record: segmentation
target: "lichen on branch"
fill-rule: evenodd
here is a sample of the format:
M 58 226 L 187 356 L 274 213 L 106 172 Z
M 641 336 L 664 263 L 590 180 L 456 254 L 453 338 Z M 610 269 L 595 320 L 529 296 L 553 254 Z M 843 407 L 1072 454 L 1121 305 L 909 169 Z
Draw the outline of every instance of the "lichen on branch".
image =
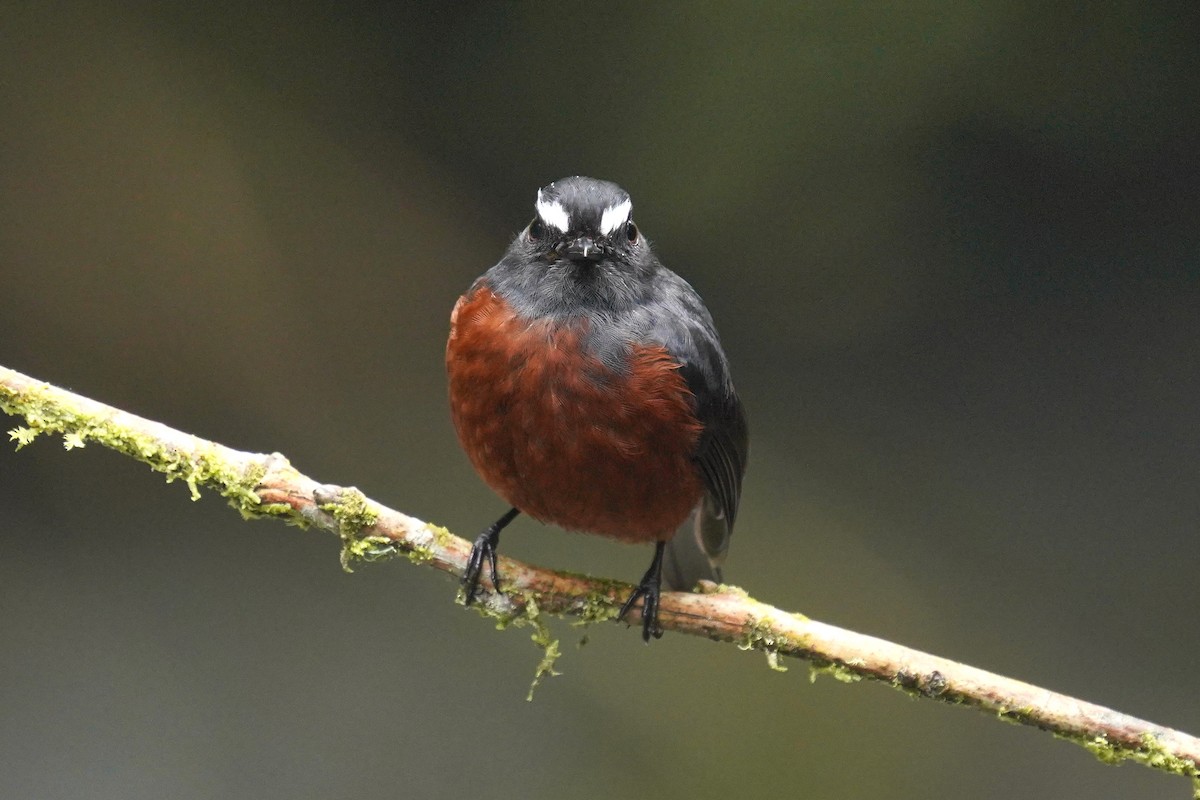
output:
M 699 593 L 664 592 L 660 602 L 660 624 L 666 630 L 700 636 L 765 653 L 770 667 L 781 670 L 780 657 L 802 658 L 810 664 L 812 678 L 826 673 L 842 681 L 875 680 L 918 698 L 977 708 L 1003 720 L 1040 729 L 1084 747 L 1106 764 L 1130 761 L 1191 779 L 1200 798 L 1200 739 L 1096 705 L 887 641 L 832 626 L 761 603 L 735 587 L 711 585 Z M 283 455 L 242 452 L 165 426 L 0 367 L 0 410 L 25 419 L 8 434 L 19 450 L 45 434 L 61 434 L 67 450 L 96 443 L 142 461 L 171 481 L 184 481 L 195 500 L 203 487 L 222 495 L 245 518 L 272 517 L 291 524 L 328 530 L 341 538 L 343 566 L 399 557 L 461 577 L 472 544 L 448 531 L 374 502 L 354 488 L 319 483 L 297 471 Z M 560 650 L 546 623 L 546 616 L 573 616 L 589 623 L 619 618 L 620 605 L 632 588 L 625 583 L 539 568 L 502 556 L 503 593 L 482 586 L 475 608 L 502 626 L 532 625 L 534 642 L 544 651 L 534 683 L 552 673 Z M 633 607 L 628 616 L 636 620 L 641 606 Z

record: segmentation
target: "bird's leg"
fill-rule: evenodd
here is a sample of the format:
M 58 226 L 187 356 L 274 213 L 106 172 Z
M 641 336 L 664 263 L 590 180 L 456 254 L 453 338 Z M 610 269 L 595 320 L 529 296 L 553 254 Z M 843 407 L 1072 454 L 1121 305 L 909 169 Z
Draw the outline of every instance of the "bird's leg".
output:
M 461 584 L 465 593 L 464 604 L 469 606 L 474 600 L 485 559 L 489 566 L 491 580 L 496 591 L 500 592 L 497 564 L 497 550 L 499 534 L 520 512 L 515 506 L 482 532 L 475 541 L 461 579 Z
M 651 637 L 661 638 L 663 632 L 658 624 L 658 614 L 665 541 L 658 541 L 652 563 L 633 592 L 623 605 L 619 614 L 622 619 L 640 597 L 644 600 L 641 614 L 642 622 L 642 639 L 648 643 Z

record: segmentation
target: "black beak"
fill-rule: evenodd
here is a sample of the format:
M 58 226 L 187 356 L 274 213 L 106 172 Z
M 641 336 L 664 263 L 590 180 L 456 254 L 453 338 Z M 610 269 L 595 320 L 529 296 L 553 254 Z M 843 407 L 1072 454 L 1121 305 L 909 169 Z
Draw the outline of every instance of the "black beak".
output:
M 603 250 L 590 236 L 581 236 L 570 243 L 567 247 L 565 252 L 568 258 L 575 261 L 599 261 L 603 256 Z

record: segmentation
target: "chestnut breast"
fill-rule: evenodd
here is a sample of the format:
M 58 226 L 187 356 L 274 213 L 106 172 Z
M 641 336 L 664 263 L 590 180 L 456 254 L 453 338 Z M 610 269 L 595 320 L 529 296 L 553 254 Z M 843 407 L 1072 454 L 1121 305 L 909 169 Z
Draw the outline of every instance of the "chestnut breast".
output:
M 633 542 L 669 539 L 703 496 L 703 482 L 694 457 L 702 426 L 695 416 L 693 399 L 678 365 L 661 345 L 630 344 L 626 368 L 614 370 L 606 366 L 585 348 L 588 320 L 524 319 L 484 284 L 461 298 L 454 309 L 446 355 L 452 418 L 463 448 L 485 482 L 513 506 L 535 518 L 571 530 L 595 533 Z

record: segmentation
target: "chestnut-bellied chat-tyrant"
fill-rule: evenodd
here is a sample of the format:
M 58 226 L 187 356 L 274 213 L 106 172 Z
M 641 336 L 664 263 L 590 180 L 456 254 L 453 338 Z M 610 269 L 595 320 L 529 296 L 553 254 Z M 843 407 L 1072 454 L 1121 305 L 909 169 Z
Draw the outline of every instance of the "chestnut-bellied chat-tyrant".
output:
M 691 589 L 699 579 L 717 580 L 735 520 L 748 453 L 747 425 L 711 315 L 692 286 L 661 264 L 631 218 L 631 197 L 613 182 L 570 176 L 538 190 L 535 217 L 514 240 L 501 260 L 476 281 L 454 306 L 446 355 L 451 413 L 460 442 L 482 479 L 513 507 L 477 538 L 462 580 L 468 604 L 473 601 L 485 560 L 497 591 L 496 549 L 500 531 L 519 513 L 571 530 L 656 546 L 653 562 L 622 609 L 622 616 L 641 598 L 643 639 L 661 635 L 657 617 L 661 582 L 678 591 Z

